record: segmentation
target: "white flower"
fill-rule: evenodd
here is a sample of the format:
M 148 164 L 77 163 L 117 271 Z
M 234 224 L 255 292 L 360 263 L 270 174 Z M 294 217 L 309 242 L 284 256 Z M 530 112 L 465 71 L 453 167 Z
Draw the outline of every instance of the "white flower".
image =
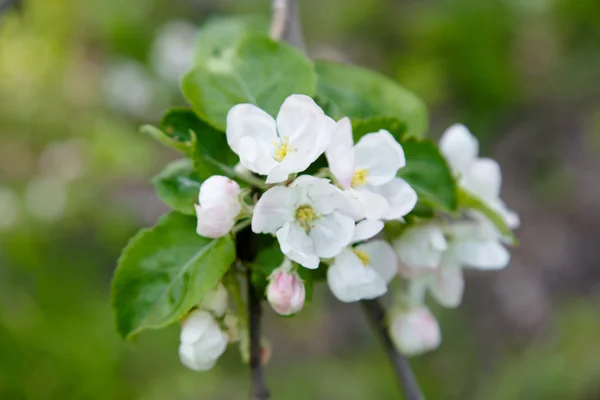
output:
M 205 371 L 211 369 L 225 350 L 228 342 L 228 336 L 220 328 L 217 322 L 209 312 L 202 310 L 195 310 L 183 321 L 180 339 L 179 355 L 182 363 L 189 368 L 198 371 Z
M 510 255 L 502 243 L 500 234 L 490 221 L 483 217 L 467 221 L 458 221 L 450 223 L 443 227 L 433 224 L 422 226 L 411 227 L 395 243 L 395 247 L 406 268 L 401 271 L 408 277 L 412 279 L 412 288 L 421 303 L 427 289 L 442 306 L 453 308 L 458 306 L 461 302 L 464 289 L 463 267 L 491 270 L 505 268 L 510 260 Z M 432 246 L 433 242 L 442 245 L 442 238 L 446 246 Z
M 381 296 L 387 292 L 387 285 L 398 272 L 398 261 L 393 249 L 388 243 L 382 240 L 376 240 L 353 247 L 346 248 L 337 256 L 327 272 L 327 279 L 330 290 L 341 302 L 352 302 L 364 299 L 371 299 Z
M 231 230 L 235 223 L 236 217 L 241 213 L 241 203 L 239 198 L 240 188 L 238 184 L 227 177 L 214 175 L 207 179 L 201 186 L 199 194 L 199 205 L 195 205 L 196 212 L 198 220 L 197 231 L 199 235 L 211 238 L 215 238 L 224 236 Z
M 337 123 L 334 138 L 326 151 L 326 155 L 330 169 L 343 189 L 347 189 L 355 199 L 359 201 L 364 208 L 364 217 L 371 219 L 385 219 L 389 220 L 398 219 L 405 215 L 413 209 L 417 201 L 417 195 L 413 188 L 404 180 L 396 177 L 398 170 L 405 166 L 406 162 L 402 147 L 388 131 L 384 130 L 364 135 L 357 144 L 353 145 L 351 122 L 348 118 L 344 118 Z
M 223 284 L 219 283 L 215 289 L 204 297 L 199 306 L 201 309 L 206 310 L 212 312 L 214 316 L 221 317 L 224 315 L 228 305 L 228 293 L 226 289 Z
M 269 277 L 269 283 L 266 290 L 266 295 L 269 302 L 275 311 L 281 315 L 290 315 L 299 312 L 303 307 L 305 300 L 305 288 L 304 283 L 297 272 L 290 270 L 291 265 L 284 265 L 274 270 Z
M 517 214 L 507 208 L 504 202 L 500 199 L 501 177 L 500 167 L 495 160 L 488 158 L 478 158 L 478 141 L 468 130 L 464 125 L 456 124 L 446 130 L 440 140 L 440 149 L 448 161 L 452 169 L 459 177 L 459 185 L 482 200 L 493 210 L 502 216 L 508 226 L 513 229 L 518 227 L 520 222 Z
M 438 267 L 448 246 L 443 231 L 439 225 L 432 223 L 429 224 L 412 226 L 406 229 L 398 239 L 394 241 L 394 247 L 400 259 L 406 267 L 414 271 L 433 269 Z
M 331 258 L 340 253 L 350 242 L 354 233 L 354 220 L 343 212 L 347 205 L 347 200 L 340 190 L 324 179 L 304 175 L 299 177 L 288 186 L 278 186 L 271 188 L 264 193 L 255 206 L 252 222 L 252 231 L 256 233 L 267 233 L 276 234 L 282 252 L 289 258 L 307 268 L 314 269 L 318 267 L 321 258 Z
M 331 141 L 335 124 L 310 97 L 303 95 L 291 95 L 283 103 L 276 120 L 264 111 L 251 104 L 238 104 L 231 109 L 227 116 L 227 125 L 226 132 L 228 144 L 235 153 L 239 155 L 241 164 L 250 170 L 261 175 L 267 175 L 266 183 L 276 183 L 285 181 L 289 174 L 303 171 L 323 153 Z
M 409 356 L 421 354 L 428 351 L 436 349 L 439 345 L 441 341 L 441 335 L 438 323 L 427 307 L 421 306 L 410 310 L 400 312 L 393 316 L 389 329 L 393 341 L 397 348 L 404 354 Z

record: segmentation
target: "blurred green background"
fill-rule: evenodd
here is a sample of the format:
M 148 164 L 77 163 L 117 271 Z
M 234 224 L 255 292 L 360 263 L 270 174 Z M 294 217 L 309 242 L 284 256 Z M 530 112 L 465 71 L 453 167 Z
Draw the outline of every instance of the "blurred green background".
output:
M 151 225 L 166 209 L 154 195 L 148 179 L 176 156 L 136 131 L 141 122 L 156 122 L 165 107 L 184 103 L 178 92 L 177 76 L 188 64 L 197 26 L 214 15 L 249 14 L 269 15 L 268 0 L 31 0 L 0 15 L 0 399 L 245 399 L 248 393 L 248 373 L 233 345 L 209 374 L 186 371 L 177 358 L 178 328 L 144 334 L 135 346 L 123 342 L 114 331 L 108 300 L 109 282 L 120 250 L 139 227 Z M 510 267 L 501 272 L 469 273 L 465 300 L 458 310 L 434 309 L 442 323 L 443 343 L 439 351 L 412 359 L 417 374 L 428 399 L 600 399 L 600 247 L 600 2 L 593 0 L 301 0 L 301 11 L 308 48 L 311 56 L 343 60 L 380 70 L 424 98 L 431 110 L 431 135 L 436 138 L 451 123 L 462 121 L 481 139 L 484 154 L 500 159 L 504 175 L 503 197 L 521 216 L 520 247 L 514 251 Z M 356 304 L 339 304 L 321 287 L 313 303 L 294 319 L 278 318 L 267 310 L 266 332 L 275 352 L 265 371 L 275 399 L 398 399 L 392 372 Z

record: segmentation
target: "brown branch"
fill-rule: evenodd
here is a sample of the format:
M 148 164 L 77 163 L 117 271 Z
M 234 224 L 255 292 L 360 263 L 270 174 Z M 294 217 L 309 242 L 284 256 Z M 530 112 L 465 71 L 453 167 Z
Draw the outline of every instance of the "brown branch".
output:
M 305 50 L 301 25 L 299 15 L 298 0 L 272 0 L 273 14 L 271 28 L 271 37 L 275 39 L 282 40 L 303 51 Z
M 248 267 L 247 275 L 248 291 L 249 330 L 250 340 L 250 355 L 249 362 L 251 374 L 251 380 L 252 384 L 250 396 L 251 400 L 266 400 L 270 398 L 270 392 L 266 385 L 264 377 L 264 371 L 262 367 L 261 346 L 261 319 L 262 313 L 261 300 L 255 288 L 252 284 L 251 277 L 251 271 Z
M 384 350 L 393 366 L 399 382 L 407 400 L 422 400 L 423 398 L 417 381 L 406 358 L 397 351 L 389 335 L 385 319 L 385 311 L 379 301 L 375 299 L 373 300 L 362 300 L 361 304 L 365 313 L 383 345 Z

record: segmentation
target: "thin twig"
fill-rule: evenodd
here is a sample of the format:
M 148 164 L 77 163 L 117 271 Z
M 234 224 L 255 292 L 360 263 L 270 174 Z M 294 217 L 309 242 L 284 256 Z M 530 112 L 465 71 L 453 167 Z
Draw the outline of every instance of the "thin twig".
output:
M 299 15 L 298 0 L 272 0 L 273 14 L 271 28 L 271 37 L 275 39 L 282 40 L 303 51 L 305 50 L 301 25 Z
M 251 400 L 265 400 L 270 398 L 270 392 L 265 383 L 261 357 L 261 329 L 260 322 L 262 314 L 261 301 L 251 281 L 251 271 L 249 268 L 247 272 L 248 292 L 249 326 L 250 344 L 250 355 L 249 362 L 251 373 L 252 388 L 251 389 Z
M 379 301 L 375 299 L 373 300 L 362 300 L 361 304 L 365 313 L 374 329 L 377 333 L 383 345 L 385 351 L 394 368 L 399 381 L 405 394 L 406 400 L 422 400 L 423 398 L 417 381 L 406 358 L 397 351 L 388 333 L 385 318 L 385 311 Z

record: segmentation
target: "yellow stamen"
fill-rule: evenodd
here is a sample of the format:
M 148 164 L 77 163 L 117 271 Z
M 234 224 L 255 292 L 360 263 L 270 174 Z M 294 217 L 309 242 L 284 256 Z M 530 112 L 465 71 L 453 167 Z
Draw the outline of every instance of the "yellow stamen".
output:
M 320 215 L 309 205 L 303 205 L 298 207 L 296 211 L 296 219 L 299 224 L 308 232 L 313 227 L 312 222 L 315 219 L 319 218 Z
M 354 187 L 366 184 L 367 178 L 369 174 L 368 170 L 365 168 L 359 168 L 361 169 L 356 169 L 353 175 L 351 183 L 351 186 Z
M 275 151 L 274 158 L 276 160 L 280 162 L 288 155 L 286 154 L 293 152 L 293 150 L 289 145 L 289 137 L 285 136 L 281 144 L 279 144 Z M 275 145 L 277 146 L 276 142 Z
M 353 249 L 352 251 L 354 252 L 357 257 L 358 257 L 365 267 L 370 264 L 371 258 L 371 257 L 366 251 L 362 250 Z

